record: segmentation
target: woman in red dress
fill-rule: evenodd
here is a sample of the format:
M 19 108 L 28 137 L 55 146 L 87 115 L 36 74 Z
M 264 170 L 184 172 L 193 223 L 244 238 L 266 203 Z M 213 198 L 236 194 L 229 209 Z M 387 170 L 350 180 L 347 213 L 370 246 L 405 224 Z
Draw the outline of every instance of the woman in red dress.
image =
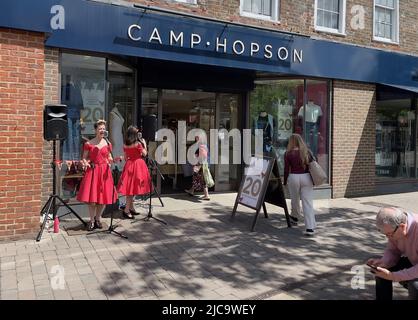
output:
M 77 195 L 77 200 L 88 204 L 90 219 L 88 227 L 88 231 L 98 228 L 101 229 L 102 225 L 100 221 L 101 215 L 106 204 L 111 204 L 116 202 L 117 198 L 117 193 L 115 189 L 112 174 L 110 167 L 113 160 L 111 155 L 112 145 L 104 139 L 106 128 L 106 121 L 102 120 L 98 120 L 94 125 L 96 136 L 84 144 L 83 151 L 82 165 L 85 172 L 84 176 L 81 182 L 79 191 Z
M 134 209 L 133 204 L 133 197 L 136 195 L 141 195 L 150 193 L 150 177 L 147 166 L 143 158 L 147 155 L 146 143 L 142 138 L 140 139 L 138 135 L 139 131 L 135 126 L 129 126 L 127 130 L 125 138 L 124 151 L 126 161 L 118 186 L 118 192 L 126 196 L 126 205 L 123 211 L 124 216 L 129 219 L 134 219 L 133 215 L 137 214 Z

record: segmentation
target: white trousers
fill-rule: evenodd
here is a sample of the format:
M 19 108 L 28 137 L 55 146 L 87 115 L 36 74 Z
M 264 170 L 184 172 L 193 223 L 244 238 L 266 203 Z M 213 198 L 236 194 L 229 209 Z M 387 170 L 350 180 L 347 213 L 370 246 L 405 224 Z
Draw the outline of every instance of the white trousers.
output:
M 289 174 L 288 181 L 288 188 L 291 198 L 291 207 L 292 216 L 297 217 L 301 216 L 300 204 L 300 200 L 302 200 L 303 214 L 304 214 L 305 224 L 306 229 L 315 229 L 316 226 L 315 215 L 313 207 L 313 185 L 309 172 L 304 174 Z

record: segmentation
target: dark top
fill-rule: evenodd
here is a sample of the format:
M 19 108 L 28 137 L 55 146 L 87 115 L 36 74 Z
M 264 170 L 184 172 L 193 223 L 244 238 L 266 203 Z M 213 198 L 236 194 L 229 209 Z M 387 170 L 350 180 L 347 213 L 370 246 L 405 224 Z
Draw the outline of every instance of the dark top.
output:
M 262 129 L 263 131 L 263 140 L 268 142 L 271 141 L 271 140 L 273 129 L 270 124 L 268 120 L 268 115 L 264 116 L 258 116 L 257 123 L 257 129 Z
M 285 161 L 284 176 L 284 185 L 288 184 L 287 183 L 287 180 L 290 173 L 295 174 L 300 174 L 309 173 L 309 168 L 308 166 L 304 167 L 301 159 L 299 150 L 291 150 L 286 152 L 284 157 Z
M 62 99 L 61 99 L 63 104 L 67 105 L 68 118 L 79 120 L 81 115 L 81 114 L 80 110 L 84 108 L 83 106 L 83 102 L 82 95 L 80 89 L 73 84 L 69 83 L 62 87 Z

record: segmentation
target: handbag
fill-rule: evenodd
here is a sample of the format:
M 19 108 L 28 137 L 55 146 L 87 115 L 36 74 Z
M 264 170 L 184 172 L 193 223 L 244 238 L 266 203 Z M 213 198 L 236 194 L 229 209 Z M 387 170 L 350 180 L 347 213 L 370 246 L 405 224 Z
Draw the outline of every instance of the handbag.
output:
M 215 184 L 209 169 L 209 166 L 207 164 L 203 164 L 203 177 L 208 188 L 210 188 L 214 186 L 214 184 Z
M 313 159 L 309 164 L 309 171 L 314 185 L 317 186 L 324 184 L 327 182 L 327 176 L 325 172 L 315 159 Z

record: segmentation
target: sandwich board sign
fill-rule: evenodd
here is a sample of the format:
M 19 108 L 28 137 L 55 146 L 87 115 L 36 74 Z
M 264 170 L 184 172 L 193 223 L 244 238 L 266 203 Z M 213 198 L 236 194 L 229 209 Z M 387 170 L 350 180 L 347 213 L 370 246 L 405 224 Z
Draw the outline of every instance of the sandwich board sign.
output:
M 231 220 L 234 218 L 237 210 L 238 204 L 240 204 L 257 211 L 252 224 L 251 231 L 253 231 L 262 205 L 266 219 L 268 217 L 265 202 L 268 202 L 284 208 L 288 227 L 291 227 L 290 221 L 283 189 L 280 178 L 277 162 L 275 158 L 265 157 L 260 157 L 252 156 L 249 165 L 245 168 L 244 173 L 231 216 Z M 265 194 L 269 191 L 268 195 Z

